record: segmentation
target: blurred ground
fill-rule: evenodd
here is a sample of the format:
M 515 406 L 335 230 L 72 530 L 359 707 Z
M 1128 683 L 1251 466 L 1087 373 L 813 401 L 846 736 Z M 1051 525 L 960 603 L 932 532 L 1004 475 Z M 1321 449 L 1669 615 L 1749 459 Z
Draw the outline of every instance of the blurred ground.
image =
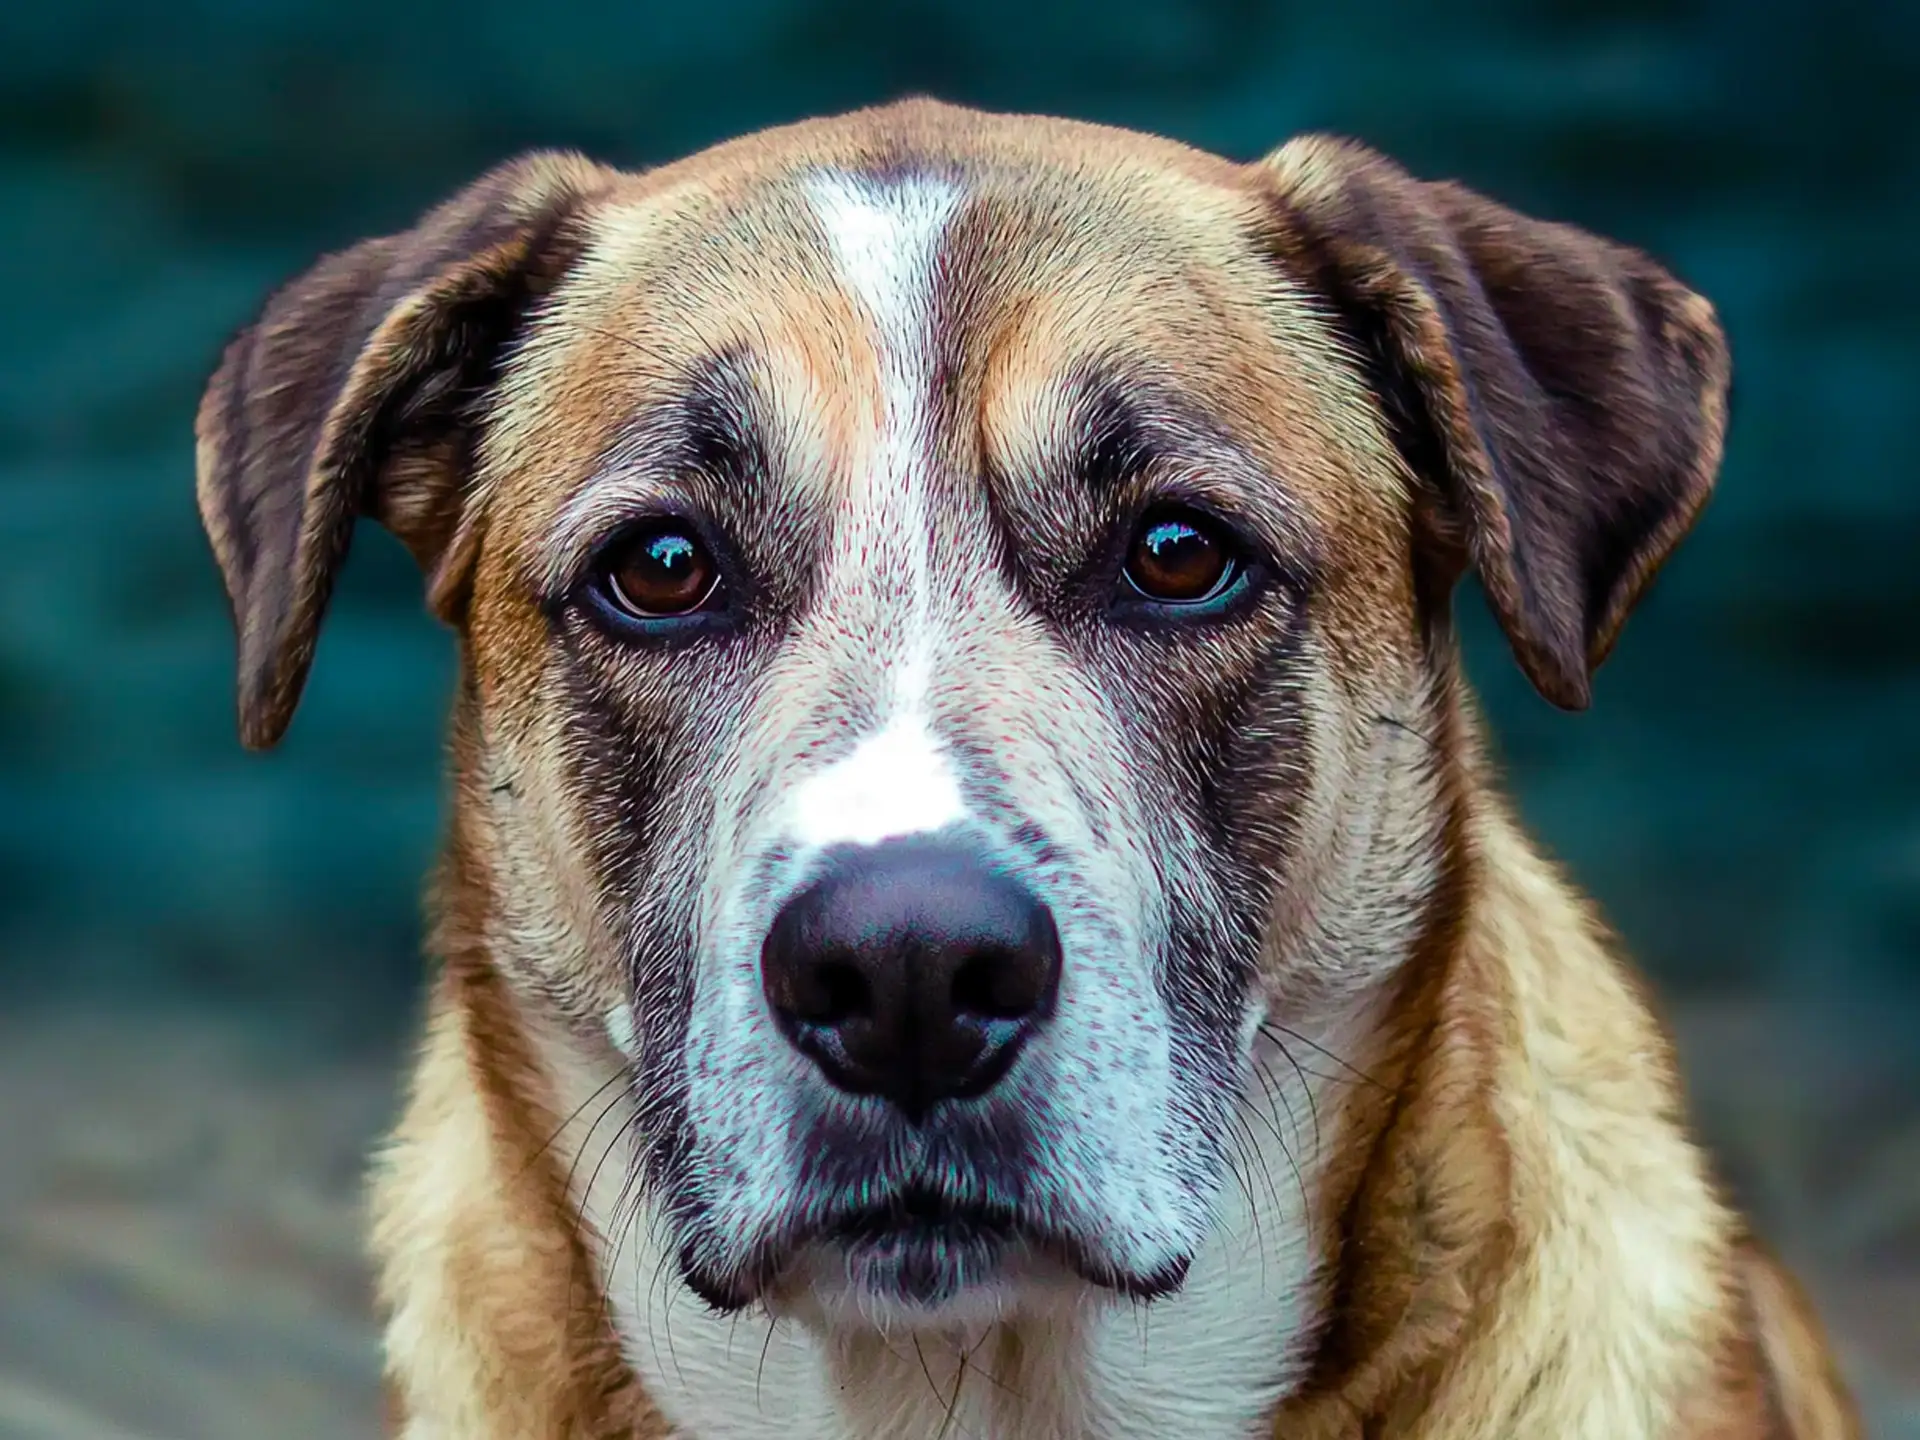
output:
M 94 1009 L 16 1014 L 0 1023 L 0 1438 L 25 1440 L 344 1440 L 378 1434 L 377 1358 L 360 1250 L 359 1187 L 367 1146 L 393 1110 L 400 1047 L 358 1054 L 248 1018 L 187 1011 L 115 1016 Z M 1867 1404 L 1874 1440 L 1920 1440 L 1920 1051 L 1912 1012 L 1818 1012 L 1777 1002 L 1692 1004 L 1677 1017 L 1701 1124 L 1721 1153 L 1730 1180 L 1814 1290 Z

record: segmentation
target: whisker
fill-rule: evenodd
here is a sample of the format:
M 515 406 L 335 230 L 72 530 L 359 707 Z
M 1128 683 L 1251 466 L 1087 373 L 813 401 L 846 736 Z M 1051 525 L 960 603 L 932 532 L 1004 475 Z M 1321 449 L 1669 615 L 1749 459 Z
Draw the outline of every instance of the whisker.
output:
M 936 1434 L 936 1440 L 943 1440 L 950 1429 L 964 1429 L 958 1419 L 959 1400 L 967 1372 L 967 1355 L 963 1350 L 957 1357 L 955 1380 L 951 1396 L 947 1398 L 945 1417 Z
M 1297 1140 L 1300 1136 L 1299 1122 L 1284 1088 L 1273 1077 L 1270 1069 L 1261 1060 L 1256 1049 L 1254 1057 L 1258 1071 L 1269 1094 L 1270 1106 L 1274 1101 L 1286 1108 L 1288 1125 L 1294 1133 Z M 1312 1102 L 1311 1088 L 1305 1084 L 1305 1077 L 1296 1065 L 1296 1073 L 1302 1079 L 1302 1087 L 1311 1108 Z M 1315 1143 L 1317 1148 L 1318 1137 L 1316 1132 Z
M 658 1311 L 666 1345 L 668 1362 L 685 1383 L 671 1330 L 671 1309 L 680 1289 L 673 1270 L 673 1255 L 670 1246 L 660 1245 L 653 1275 L 647 1285 L 659 1293 L 661 1301 Z M 622 1245 L 635 1227 L 649 1219 L 644 1213 L 643 1190 L 636 1175 L 630 1185 L 633 1196 L 631 1212 L 622 1226 Z M 635 1274 L 636 1306 L 645 1306 L 640 1277 Z M 652 1329 L 652 1312 L 649 1308 L 649 1340 L 658 1356 L 659 1348 Z
M 999 1377 L 995 1371 L 976 1366 L 973 1373 L 980 1375 L 990 1384 L 1008 1396 L 1026 1404 L 1026 1395 Z M 979 1339 L 963 1353 L 963 1358 L 968 1362 L 985 1346 L 994 1333 L 994 1326 L 984 1328 Z
M 524 1178 L 586 1109 L 613 1087 L 622 1084 L 627 1078 L 624 1073 L 616 1073 L 586 1097 L 534 1151 L 527 1161 L 510 1179 L 515 1183 Z M 589 1143 L 593 1133 L 616 1101 L 610 1100 L 600 1117 L 590 1129 L 582 1143 Z
M 1251 1166 L 1249 1162 L 1249 1147 L 1253 1140 L 1244 1118 L 1236 1112 L 1229 1116 L 1229 1136 L 1237 1153 L 1237 1159 L 1230 1156 L 1228 1168 L 1241 1189 L 1250 1213 L 1257 1216 L 1259 1212 L 1259 1204 L 1250 1184 Z M 1257 1145 L 1252 1147 L 1257 1151 Z
M 1278 1128 L 1278 1117 L 1273 1108 L 1274 1097 L 1284 1101 L 1284 1089 L 1272 1075 L 1270 1068 L 1263 1059 L 1256 1056 L 1256 1069 L 1269 1100 L 1267 1111 L 1263 1117 L 1293 1172 L 1301 1202 L 1303 1214 L 1311 1218 L 1312 1209 L 1298 1160 Z M 1298 1138 L 1298 1125 L 1288 1104 L 1289 1123 Z M 1317 1154 L 1319 1142 L 1316 1117 L 1315 1150 Z
M 570 1197 L 574 1193 L 573 1184 L 580 1162 L 593 1142 L 594 1136 L 619 1103 L 621 1092 L 608 1097 L 583 1138 L 563 1179 L 563 1192 Z M 594 1101 L 623 1080 L 624 1076 L 616 1075 L 589 1095 L 535 1153 L 534 1157 L 517 1172 L 516 1178 L 525 1176 L 538 1160 Z M 610 1314 L 610 1298 L 588 1279 L 576 1278 L 570 1285 L 567 1303 L 570 1310 L 583 1303 L 577 1292 L 583 1285 L 591 1290 L 586 1302 L 604 1318 Z M 601 1162 L 617 1145 L 628 1127 L 623 1123 L 609 1140 Z M 598 1168 L 596 1164 L 593 1180 L 589 1182 L 588 1193 L 597 1179 Z M 618 1252 L 616 1243 L 614 1259 Z
M 777 1317 L 769 1314 L 767 1318 L 767 1327 L 760 1354 L 755 1383 L 756 1410 L 761 1408 L 762 1396 L 762 1381 L 773 1338 L 779 1323 Z
M 1285 1041 L 1263 1024 L 1262 1033 L 1294 1069 L 1307 1102 L 1313 1127 L 1313 1147 L 1317 1154 L 1321 1148 L 1321 1129 L 1313 1087 L 1308 1083 L 1310 1078 L 1320 1080 L 1324 1083 L 1342 1083 L 1338 1078 L 1322 1075 L 1304 1068 Z
M 936 1436 L 943 1437 L 958 1423 L 956 1418 L 958 1394 L 957 1384 L 953 1397 L 947 1397 L 942 1394 L 925 1355 L 919 1335 L 915 1333 L 911 1339 L 912 1347 L 922 1373 L 928 1384 L 930 1392 L 943 1408 L 944 1416 Z
M 1257 1142 L 1244 1117 L 1235 1110 L 1229 1122 L 1235 1148 L 1240 1156 L 1239 1164 L 1229 1162 L 1229 1169 L 1235 1173 L 1247 1200 L 1249 1221 L 1253 1230 L 1252 1239 L 1262 1267 L 1262 1289 L 1267 1285 L 1267 1253 L 1262 1232 L 1261 1209 L 1253 1194 L 1249 1177 L 1240 1175 L 1240 1166 L 1245 1165 L 1249 1151 L 1259 1158 L 1268 1193 L 1277 1210 L 1278 1202 L 1270 1171 L 1261 1155 Z
M 1276 1037 L 1275 1032 L 1299 1043 L 1325 1057 L 1348 1072 L 1354 1077 L 1378 1089 L 1384 1090 L 1388 1088 L 1380 1081 L 1323 1046 L 1279 1023 L 1270 1019 L 1262 1023 L 1260 1028 L 1284 1050 L 1284 1046 Z M 1324 1076 L 1319 1078 L 1332 1079 Z
M 1297 1139 L 1299 1135 L 1299 1123 L 1290 1100 L 1285 1093 L 1285 1088 L 1273 1076 L 1270 1068 L 1264 1064 L 1257 1045 L 1251 1057 L 1268 1099 L 1270 1112 L 1277 1124 L 1277 1106 L 1285 1106 L 1288 1127 L 1293 1130 Z M 1303 1084 L 1303 1091 L 1309 1089 Z
M 617 1272 L 619 1255 L 630 1224 L 621 1218 L 633 1179 L 630 1174 L 615 1202 L 610 1232 L 601 1238 L 611 1243 L 605 1268 L 609 1280 Z M 568 1301 L 569 1311 L 581 1304 L 576 1291 L 582 1286 L 590 1288 L 589 1307 L 599 1319 L 611 1322 L 613 1318 L 611 1297 L 589 1277 L 578 1277 L 570 1290 Z M 620 1125 L 609 1139 L 591 1174 L 586 1193 L 590 1194 L 606 1161 L 624 1138 L 634 1127 L 635 1121 L 630 1119 Z M 586 1149 L 584 1143 L 568 1173 L 567 1184 L 571 1192 L 572 1178 Z M 597 1129 L 612 1108 L 611 1100 L 597 1118 L 593 1129 Z

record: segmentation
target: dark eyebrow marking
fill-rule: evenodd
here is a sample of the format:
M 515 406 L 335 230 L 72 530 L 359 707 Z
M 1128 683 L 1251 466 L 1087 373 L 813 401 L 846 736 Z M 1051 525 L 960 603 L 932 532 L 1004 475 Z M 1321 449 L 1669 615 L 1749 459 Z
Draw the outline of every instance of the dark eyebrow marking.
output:
M 601 455 L 595 472 L 601 476 L 636 470 L 679 476 L 697 476 L 722 482 L 748 479 L 757 467 L 764 474 L 768 417 L 759 386 L 754 383 L 752 355 L 737 345 L 692 361 L 621 427 Z
M 1152 464 L 1158 451 L 1140 414 L 1112 377 L 1102 377 L 1094 382 L 1086 396 L 1075 407 L 1080 413 L 1075 435 L 1074 469 L 1096 490 L 1111 494 Z
M 547 606 L 562 604 L 596 549 L 633 517 L 634 505 L 737 520 L 764 509 L 765 489 L 776 470 L 773 460 L 774 419 L 769 396 L 757 379 L 757 358 L 744 346 L 733 346 L 692 361 L 623 424 L 602 451 L 589 477 L 563 506 L 559 528 L 547 541 L 553 548 L 532 578 L 532 588 Z
M 1107 363 L 1088 366 L 1070 381 L 1070 413 L 1073 417 L 1065 460 L 1096 493 L 1109 494 L 1163 462 L 1183 455 L 1230 454 L 1248 470 L 1259 469 L 1243 446 L 1166 378 L 1135 371 L 1132 367 Z
M 1174 481 L 1167 498 L 1188 500 L 1203 509 L 1225 510 L 1251 522 L 1257 516 L 1268 536 L 1274 573 L 1299 593 L 1306 593 L 1321 568 L 1321 546 L 1283 477 L 1277 476 L 1166 368 L 1125 358 L 1087 360 L 1070 372 L 1066 381 L 1067 431 L 1058 441 L 1065 474 L 1078 480 L 1102 503 L 1154 471 L 1165 471 Z M 1190 474 L 1202 470 L 1209 479 L 1195 487 Z
M 671 468 L 707 476 L 723 484 L 746 487 L 769 471 L 767 439 L 772 417 L 767 412 L 764 389 L 755 382 L 753 356 L 738 344 L 708 356 L 689 367 L 676 395 L 665 402 L 657 419 L 665 445 L 658 458 Z

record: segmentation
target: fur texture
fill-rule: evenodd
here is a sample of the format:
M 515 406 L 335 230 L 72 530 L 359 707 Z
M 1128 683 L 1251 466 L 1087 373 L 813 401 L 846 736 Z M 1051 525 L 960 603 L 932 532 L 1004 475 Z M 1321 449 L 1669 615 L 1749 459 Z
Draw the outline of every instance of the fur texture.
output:
M 915 102 L 758 134 L 641 176 L 549 154 L 506 165 L 405 232 L 320 261 L 228 348 L 199 415 L 199 504 L 236 613 L 242 738 L 265 747 L 287 728 L 356 516 L 379 518 L 411 547 L 463 652 L 452 739 L 453 820 L 435 898 L 437 975 L 405 1115 L 378 1163 L 374 1208 L 395 1435 L 470 1440 L 872 1440 L 1558 1436 L 1616 1440 L 1827 1440 L 1858 1432 L 1811 1312 L 1719 1197 L 1686 1128 L 1675 1062 L 1645 996 L 1575 892 L 1531 846 L 1500 802 L 1455 653 L 1449 597 L 1472 566 L 1523 668 L 1549 700 L 1578 709 L 1633 604 L 1707 501 L 1723 442 L 1729 358 L 1711 307 L 1643 255 L 1312 136 L 1247 167 L 1129 132 Z M 926 833 L 963 839 L 1050 907 L 1064 951 L 1058 1006 L 997 1088 L 917 1124 L 833 1088 L 782 1036 L 762 995 L 758 957 L 773 918 L 847 847 Z M 933 1241 L 944 1281 L 913 1289 L 844 1230 L 879 1198 L 998 1225 L 987 1249 Z M 720 577 L 695 613 L 640 619 L 609 601 L 607 574 L 636 534 L 669 533 Z M 1218 598 L 1169 606 L 1130 579 L 1143 527 L 1171 514 L 1204 528 L 1226 556 Z

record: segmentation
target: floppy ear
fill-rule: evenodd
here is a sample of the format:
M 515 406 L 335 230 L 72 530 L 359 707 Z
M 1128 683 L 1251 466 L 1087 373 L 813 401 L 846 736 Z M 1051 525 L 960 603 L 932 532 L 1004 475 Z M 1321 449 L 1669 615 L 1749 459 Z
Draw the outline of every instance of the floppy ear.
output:
M 273 746 L 287 728 L 309 670 L 319 625 L 358 515 L 376 517 L 397 534 L 431 575 L 434 606 L 444 614 L 462 604 L 460 557 L 447 553 L 461 503 L 474 413 L 513 334 L 579 251 L 579 206 L 610 174 L 571 154 L 538 154 L 501 166 L 400 235 L 374 239 L 323 259 L 268 300 L 260 317 L 229 344 L 201 402 L 196 422 L 198 506 L 226 585 L 238 638 L 239 719 L 242 742 L 252 749 Z
M 1448 558 L 1449 584 L 1469 557 L 1524 672 L 1546 699 L 1571 710 L 1589 703 L 1591 675 L 1608 654 L 1631 607 L 1703 508 L 1721 458 L 1729 381 L 1729 353 L 1712 307 L 1645 256 L 1574 228 L 1527 218 L 1456 185 L 1422 182 L 1365 147 L 1319 135 L 1290 142 L 1263 162 L 1279 193 L 1282 256 L 1331 301 L 1367 363 L 1402 455 L 1440 502 L 1429 537 Z

